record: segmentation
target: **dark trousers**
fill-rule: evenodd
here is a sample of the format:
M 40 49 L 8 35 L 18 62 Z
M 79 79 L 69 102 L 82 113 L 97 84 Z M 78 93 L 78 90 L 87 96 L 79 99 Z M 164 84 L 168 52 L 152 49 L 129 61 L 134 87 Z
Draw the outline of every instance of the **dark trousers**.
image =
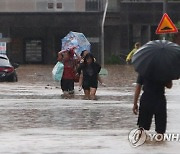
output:
M 74 80 L 72 79 L 62 79 L 61 82 L 61 87 L 62 91 L 73 91 L 74 89 Z
M 152 96 L 147 94 L 143 94 L 140 100 L 139 115 L 138 119 L 138 123 L 137 123 L 139 127 L 143 127 L 145 130 L 149 130 L 152 122 L 153 114 L 155 117 L 155 130 L 157 133 L 161 133 L 161 134 L 165 133 L 166 129 L 167 117 L 166 100 L 165 96 L 164 95 L 158 96 Z

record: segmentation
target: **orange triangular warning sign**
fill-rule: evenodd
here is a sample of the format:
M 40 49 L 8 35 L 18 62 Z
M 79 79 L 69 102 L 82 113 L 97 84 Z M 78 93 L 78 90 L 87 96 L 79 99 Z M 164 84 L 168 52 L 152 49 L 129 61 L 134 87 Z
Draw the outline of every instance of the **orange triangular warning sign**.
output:
M 170 18 L 167 13 L 165 13 L 162 18 L 159 24 L 157 29 L 156 30 L 156 34 L 163 34 L 170 33 L 174 33 L 178 32 L 178 30 Z

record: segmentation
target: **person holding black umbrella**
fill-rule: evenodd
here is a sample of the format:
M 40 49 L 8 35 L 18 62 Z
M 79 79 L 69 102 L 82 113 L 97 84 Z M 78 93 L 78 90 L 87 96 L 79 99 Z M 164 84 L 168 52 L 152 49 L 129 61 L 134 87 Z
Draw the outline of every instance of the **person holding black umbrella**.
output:
M 145 130 L 149 130 L 151 125 L 153 114 L 155 117 L 155 123 L 156 129 L 155 127 L 157 133 L 164 134 L 166 130 L 167 116 L 166 100 L 165 93 L 165 88 L 172 88 L 172 80 L 177 80 L 180 76 L 180 46 L 172 42 L 165 40 L 153 40 L 155 41 L 150 41 L 137 50 L 132 59 L 132 63 L 138 75 L 136 88 L 134 96 L 134 101 L 133 110 L 134 114 L 137 114 L 139 110 L 138 123 L 137 121 L 138 126 L 144 128 Z M 143 94 L 141 95 L 139 109 L 138 107 L 138 99 L 141 92 L 141 89 L 143 89 Z
M 166 130 L 167 113 L 166 102 L 165 91 L 165 87 L 168 88 L 172 88 L 172 81 L 166 82 L 158 82 L 144 78 L 143 77 L 139 75 L 137 79 L 137 83 L 135 91 L 134 100 L 133 112 L 137 115 L 138 111 L 138 99 L 141 92 L 141 89 L 143 89 L 143 94 L 141 95 L 140 102 L 139 113 L 137 125 L 140 127 L 144 128 L 145 130 L 149 130 L 151 125 L 153 114 L 155 117 L 155 123 L 156 129 L 155 127 L 156 132 L 160 134 L 164 134 Z

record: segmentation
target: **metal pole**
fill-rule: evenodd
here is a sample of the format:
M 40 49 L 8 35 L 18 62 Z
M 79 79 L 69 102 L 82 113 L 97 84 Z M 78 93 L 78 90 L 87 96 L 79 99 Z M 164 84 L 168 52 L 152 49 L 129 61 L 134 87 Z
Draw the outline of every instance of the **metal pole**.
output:
M 166 13 L 167 13 L 167 6 L 168 0 L 164 0 L 163 3 L 163 14 Z M 166 36 L 168 35 L 164 34 L 163 36 L 163 40 L 166 40 Z
M 104 11 L 103 16 L 101 28 L 101 66 L 103 69 L 104 65 L 104 28 L 105 20 L 107 12 L 108 4 L 108 2 L 110 1 L 106 0 Z
M 167 6 L 168 0 L 164 0 L 163 3 L 163 14 L 166 13 L 167 13 Z

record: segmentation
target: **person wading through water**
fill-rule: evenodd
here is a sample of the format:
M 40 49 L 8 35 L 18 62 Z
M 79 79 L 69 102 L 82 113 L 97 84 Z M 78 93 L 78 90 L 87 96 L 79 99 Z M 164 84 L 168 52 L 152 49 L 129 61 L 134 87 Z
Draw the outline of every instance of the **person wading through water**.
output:
M 135 91 L 134 98 L 133 112 L 137 115 L 139 110 L 138 120 L 137 124 L 140 128 L 144 128 L 145 130 L 149 130 L 152 122 L 153 114 L 155 117 L 155 131 L 160 134 L 164 134 L 166 130 L 167 116 L 166 100 L 165 93 L 165 87 L 168 88 L 172 88 L 172 81 L 163 82 L 150 80 L 150 79 L 143 78 L 143 77 L 139 75 L 137 79 L 137 83 Z M 143 92 L 140 99 L 140 105 L 138 109 L 138 99 L 141 92 L 141 89 L 143 89 Z

